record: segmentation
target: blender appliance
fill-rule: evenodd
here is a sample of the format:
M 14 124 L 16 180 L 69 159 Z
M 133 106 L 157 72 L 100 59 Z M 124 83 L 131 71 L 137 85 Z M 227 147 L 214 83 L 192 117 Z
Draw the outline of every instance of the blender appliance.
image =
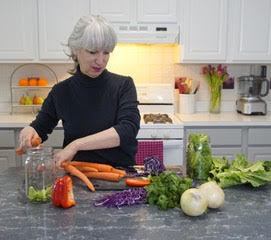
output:
M 238 81 L 239 99 L 236 100 L 236 108 L 237 112 L 246 115 L 266 115 L 267 111 L 267 105 L 265 101 L 260 97 L 262 97 L 266 96 L 269 92 L 269 81 L 265 78 L 261 76 L 258 76 L 251 75 L 247 76 L 239 76 Z

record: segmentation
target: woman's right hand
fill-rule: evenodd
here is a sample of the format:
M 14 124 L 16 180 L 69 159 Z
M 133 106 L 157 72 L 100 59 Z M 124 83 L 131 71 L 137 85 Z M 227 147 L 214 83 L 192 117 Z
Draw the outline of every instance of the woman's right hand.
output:
M 19 135 L 19 148 L 21 149 L 25 149 L 31 147 L 32 147 L 31 141 L 33 137 L 39 137 L 38 133 L 36 131 L 33 127 L 29 126 L 26 126 L 26 127 L 22 129 Z

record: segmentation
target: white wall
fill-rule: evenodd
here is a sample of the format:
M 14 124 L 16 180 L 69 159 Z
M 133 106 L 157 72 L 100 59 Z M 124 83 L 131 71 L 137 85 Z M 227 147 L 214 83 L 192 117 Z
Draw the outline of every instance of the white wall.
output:
M 174 64 L 174 45 L 148 45 L 125 45 L 117 46 L 111 56 L 108 66 L 110 71 L 125 75 L 130 75 L 134 80 L 136 84 L 143 83 L 173 83 L 175 76 L 185 76 L 201 82 L 201 87 L 198 92 L 197 99 L 198 104 L 208 102 L 209 92 L 205 77 L 200 73 L 203 65 L 195 64 Z M 20 64 L 0 64 L 0 112 L 10 112 L 10 77 L 12 73 Z M 251 67 L 260 67 L 257 65 L 251 65 L 243 64 L 241 65 L 227 65 L 230 76 L 235 77 L 235 81 L 239 76 L 250 74 Z M 48 64 L 48 66 L 54 70 L 60 81 L 68 77 L 70 75 L 66 72 L 72 67 L 72 64 Z M 237 84 L 235 84 L 235 90 L 223 90 L 222 97 L 224 102 L 230 101 L 234 102 L 237 96 Z M 267 72 L 267 77 L 271 79 L 271 65 L 268 65 Z M 271 100 L 270 94 L 265 99 L 269 101 Z

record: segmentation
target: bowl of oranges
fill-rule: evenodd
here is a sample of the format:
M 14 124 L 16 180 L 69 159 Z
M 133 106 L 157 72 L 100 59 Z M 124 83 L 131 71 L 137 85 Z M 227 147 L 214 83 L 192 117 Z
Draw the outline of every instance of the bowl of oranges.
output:
M 27 78 L 22 78 L 18 81 L 18 85 L 21 86 L 48 86 L 48 82 L 46 78 L 34 77 L 29 77 Z

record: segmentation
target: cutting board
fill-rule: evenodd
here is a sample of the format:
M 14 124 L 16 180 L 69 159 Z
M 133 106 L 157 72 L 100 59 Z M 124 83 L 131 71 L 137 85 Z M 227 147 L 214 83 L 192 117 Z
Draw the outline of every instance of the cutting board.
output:
M 130 187 L 126 185 L 125 179 L 126 178 L 122 179 L 118 182 L 104 181 L 106 180 L 92 179 L 91 182 L 92 182 L 94 186 L 96 191 L 118 191 L 122 190 L 127 189 Z

